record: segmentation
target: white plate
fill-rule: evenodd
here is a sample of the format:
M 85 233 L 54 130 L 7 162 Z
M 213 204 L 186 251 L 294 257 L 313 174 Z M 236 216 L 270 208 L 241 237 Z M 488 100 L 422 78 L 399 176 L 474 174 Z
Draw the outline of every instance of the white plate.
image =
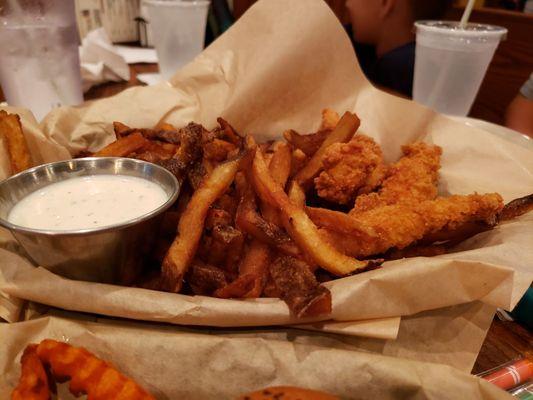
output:
M 512 142 L 533 151 L 533 140 L 529 136 L 525 135 L 513 130 L 493 123 L 478 119 L 468 117 L 452 116 L 447 116 L 454 120 L 465 124 L 471 127 L 478 128 Z

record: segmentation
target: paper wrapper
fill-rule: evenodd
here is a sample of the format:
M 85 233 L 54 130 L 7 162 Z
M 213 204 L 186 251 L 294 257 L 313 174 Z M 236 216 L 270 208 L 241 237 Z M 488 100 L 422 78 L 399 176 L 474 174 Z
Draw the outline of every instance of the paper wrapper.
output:
M 301 338 L 299 331 L 289 330 L 284 333 L 293 340 L 280 340 L 267 334 L 262 337 L 226 332 L 213 332 L 209 335 L 199 331 L 116 322 L 102 319 L 97 323 L 53 317 L 48 317 L 20 323 L 0 325 L 0 335 L 4 345 L 0 350 L 0 398 L 7 398 L 18 380 L 20 372 L 19 360 L 25 346 L 49 337 L 86 348 L 100 357 L 109 361 L 126 375 L 134 379 L 159 399 L 232 399 L 246 392 L 270 386 L 291 385 L 321 390 L 340 396 L 344 399 L 368 398 L 391 399 L 403 398 L 438 399 L 512 399 L 510 395 L 489 383 L 448 366 L 426 362 L 419 362 L 358 351 L 346 345 L 334 346 L 318 337 Z M 63 385 L 59 390 L 61 400 L 72 399 Z
M 169 84 L 130 89 L 110 98 L 87 103 L 81 106 L 60 108 L 48 115 L 38 128 L 30 117 L 23 119 L 26 134 L 37 163 L 67 158 L 81 150 L 96 150 L 113 140 L 112 121 L 121 121 L 132 127 L 151 127 L 161 120 L 180 126 L 194 120 L 212 128 L 218 115 L 224 117 L 242 133 L 252 133 L 260 140 L 276 138 L 288 127 L 306 133 L 318 127 L 321 108 L 330 107 L 340 112 L 352 109 L 362 120 L 360 131 L 372 136 L 381 144 L 387 161 L 392 162 L 399 157 L 401 145 L 418 139 L 441 145 L 444 151 L 440 176 L 440 190 L 442 195 L 497 191 L 508 201 L 533 191 L 533 152 L 506 140 L 450 120 L 410 101 L 391 96 L 372 87 L 361 72 L 348 37 L 327 5 L 319 0 L 267 0 L 256 3 L 232 28 L 191 63 L 176 73 Z M 332 292 L 333 306 L 332 318 L 338 321 L 352 321 L 398 317 L 479 300 L 493 306 L 512 309 L 531 282 L 533 259 L 533 215 L 525 215 L 462 243 L 455 253 L 437 257 L 407 259 L 384 263 L 383 268 L 326 283 Z M 242 301 L 195 297 L 62 279 L 41 268 L 37 269 L 11 251 L 0 251 L 0 288 L 6 294 L 67 309 L 143 320 L 216 326 L 259 326 L 295 323 L 286 305 L 279 299 L 263 299 Z

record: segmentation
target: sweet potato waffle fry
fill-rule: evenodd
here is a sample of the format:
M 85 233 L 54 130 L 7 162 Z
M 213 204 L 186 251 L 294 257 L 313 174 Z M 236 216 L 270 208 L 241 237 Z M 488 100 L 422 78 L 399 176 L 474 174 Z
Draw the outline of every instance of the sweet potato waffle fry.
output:
M 224 298 L 281 297 L 296 317 L 313 316 L 331 313 L 331 294 L 320 282 L 379 267 L 383 259 L 437 255 L 452 251 L 457 243 L 482 231 L 491 229 L 500 221 L 515 217 L 531 210 L 531 196 L 516 200 L 504 207 L 501 196 L 495 193 L 460 196 L 438 197 L 437 189 L 441 147 L 417 141 L 402 147 L 404 156 L 389 166 L 383 160 L 381 149 L 373 139 L 357 132 L 360 120 L 348 111 L 341 118 L 333 110 L 324 110 L 319 131 L 304 135 L 289 129 L 283 134 L 286 140 L 257 144 L 252 137 L 241 137 L 229 123 L 219 117 L 219 126 L 210 131 L 193 122 L 180 129 L 164 122 L 151 129 L 135 129 L 115 121 L 114 127 L 117 140 L 95 154 L 139 158 L 162 165 L 176 175 L 182 186 L 180 198 L 164 217 L 158 242 L 152 258 L 146 261 L 146 275 L 139 277 L 137 285 L 147 288 Z
M 11 400 L 46 400 L 51 398 L 51 393 L 55 391 L 54 381 L 49 376 L 59 382 L 70 380 L 69 387 L 72 394 L 77 397 L 85 394 L 89 400 L 154 400 L 154 398 L 133 380 L 124 376 L 109 363 L 100 359 L 85 349 L 72 346 L 68 344 L 49 339 L 45 339 L 37 345 L 33 344 L 26 347 L 21 360 L 21 375 L 18 386 L 13 390 Z

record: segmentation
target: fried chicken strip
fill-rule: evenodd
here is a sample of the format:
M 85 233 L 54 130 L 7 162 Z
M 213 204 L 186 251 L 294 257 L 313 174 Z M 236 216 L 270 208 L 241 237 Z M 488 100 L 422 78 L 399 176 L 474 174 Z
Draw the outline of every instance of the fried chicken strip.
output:
M 383 163 L 382 152 L 378 144 L 371 138 L 362 134 L 357 134 L 347 143 L 335 143 L 329 146 L 324 154 L 323 165 L 324 169 L 314 181 L 317 192 L 319 196 L 329 201 L 341 204 L 351 204 L 359 192 L 368 193 L 380 184 L 385 176 L 386 169 Z
M 11 400 L 47 400 L 51 398 L 48 378 L 43 365 L 37 354 L 37 345 L 33 344 L 27 346 L 23 353 L 21 360 L 21 375 L 17 386 L 11 394 Z
M 440 157 L 442 150 L 439 146 L 431 145 L 421 142 L 416 142 L 412 144 L 402 146 L 402 150 L 404 155 L 399 161 L 391 166 L 384 181 L 378 193 L 371 193 L 357 197 L 355 206 L 351 213 L 355 213 L 369 210 L 380 206 L 396 204 L 417 204 L 423 201 L 435 199 L 437 195 L 437 190 L 438 170 L 440 167 Z
M 98 358 L 83 348 L 79 348 L 47 338 L 39 344 L 36 351 L 39 358 L 44 364 L 49 365 L 54 378 L 60 380 L 70 378 L 70 391 L 76 396 L 87 393 L 87 398 L 91 400 L 154 400 L 156 399 L 136 383 L 119 372 L 108 363 Z
M 345 216 L 353 218 L 353 229 L 349 234 L 345 229 L 340 233 L 334 224 L 326 226 L 325 221 L 315 221 L 321 227 L 321 235 L 339 250 L 352 257 L 361 258 L 383 253 L 392 248 L 402 249 L 417 241 L 421 240 L 427 236 L 443 230 L 451 232 L 461 228 L 467 223 L 480 222 L 492 223 L 503 207 L 502 197 L 496 193 L 480 195 L 476 194 L 464 196 L 457 195 L 433 200 L 424 201 L 415 206 L 410 206 L 399 204 L 378 207 L 371 210 Z M 312 220 L 314 214 L 310 213 Z

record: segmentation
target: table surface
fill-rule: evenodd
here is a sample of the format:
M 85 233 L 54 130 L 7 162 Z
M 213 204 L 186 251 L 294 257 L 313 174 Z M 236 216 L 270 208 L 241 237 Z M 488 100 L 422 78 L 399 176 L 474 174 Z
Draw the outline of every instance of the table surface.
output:
M 513 359 L 522 354 L 533 349 L 533 335 L 525 328 L 515 322 L 505 321 L 501 321 L 495 317 L 480 351 L 479 355 L 473 368 L 472 373 L 476 374 L 498 366 Z M 129 87 L 143 84 L 137 80 L 136 75 L 140 73 L 153 72 L 157 71 L 157 66 L 153 64 L 136 64 L 130 66 L 131 74 L 130 82 L 110 83 L 104 84 L 91 88 L 85 95 L 86 100 L 105 97 L 113 95 Z

